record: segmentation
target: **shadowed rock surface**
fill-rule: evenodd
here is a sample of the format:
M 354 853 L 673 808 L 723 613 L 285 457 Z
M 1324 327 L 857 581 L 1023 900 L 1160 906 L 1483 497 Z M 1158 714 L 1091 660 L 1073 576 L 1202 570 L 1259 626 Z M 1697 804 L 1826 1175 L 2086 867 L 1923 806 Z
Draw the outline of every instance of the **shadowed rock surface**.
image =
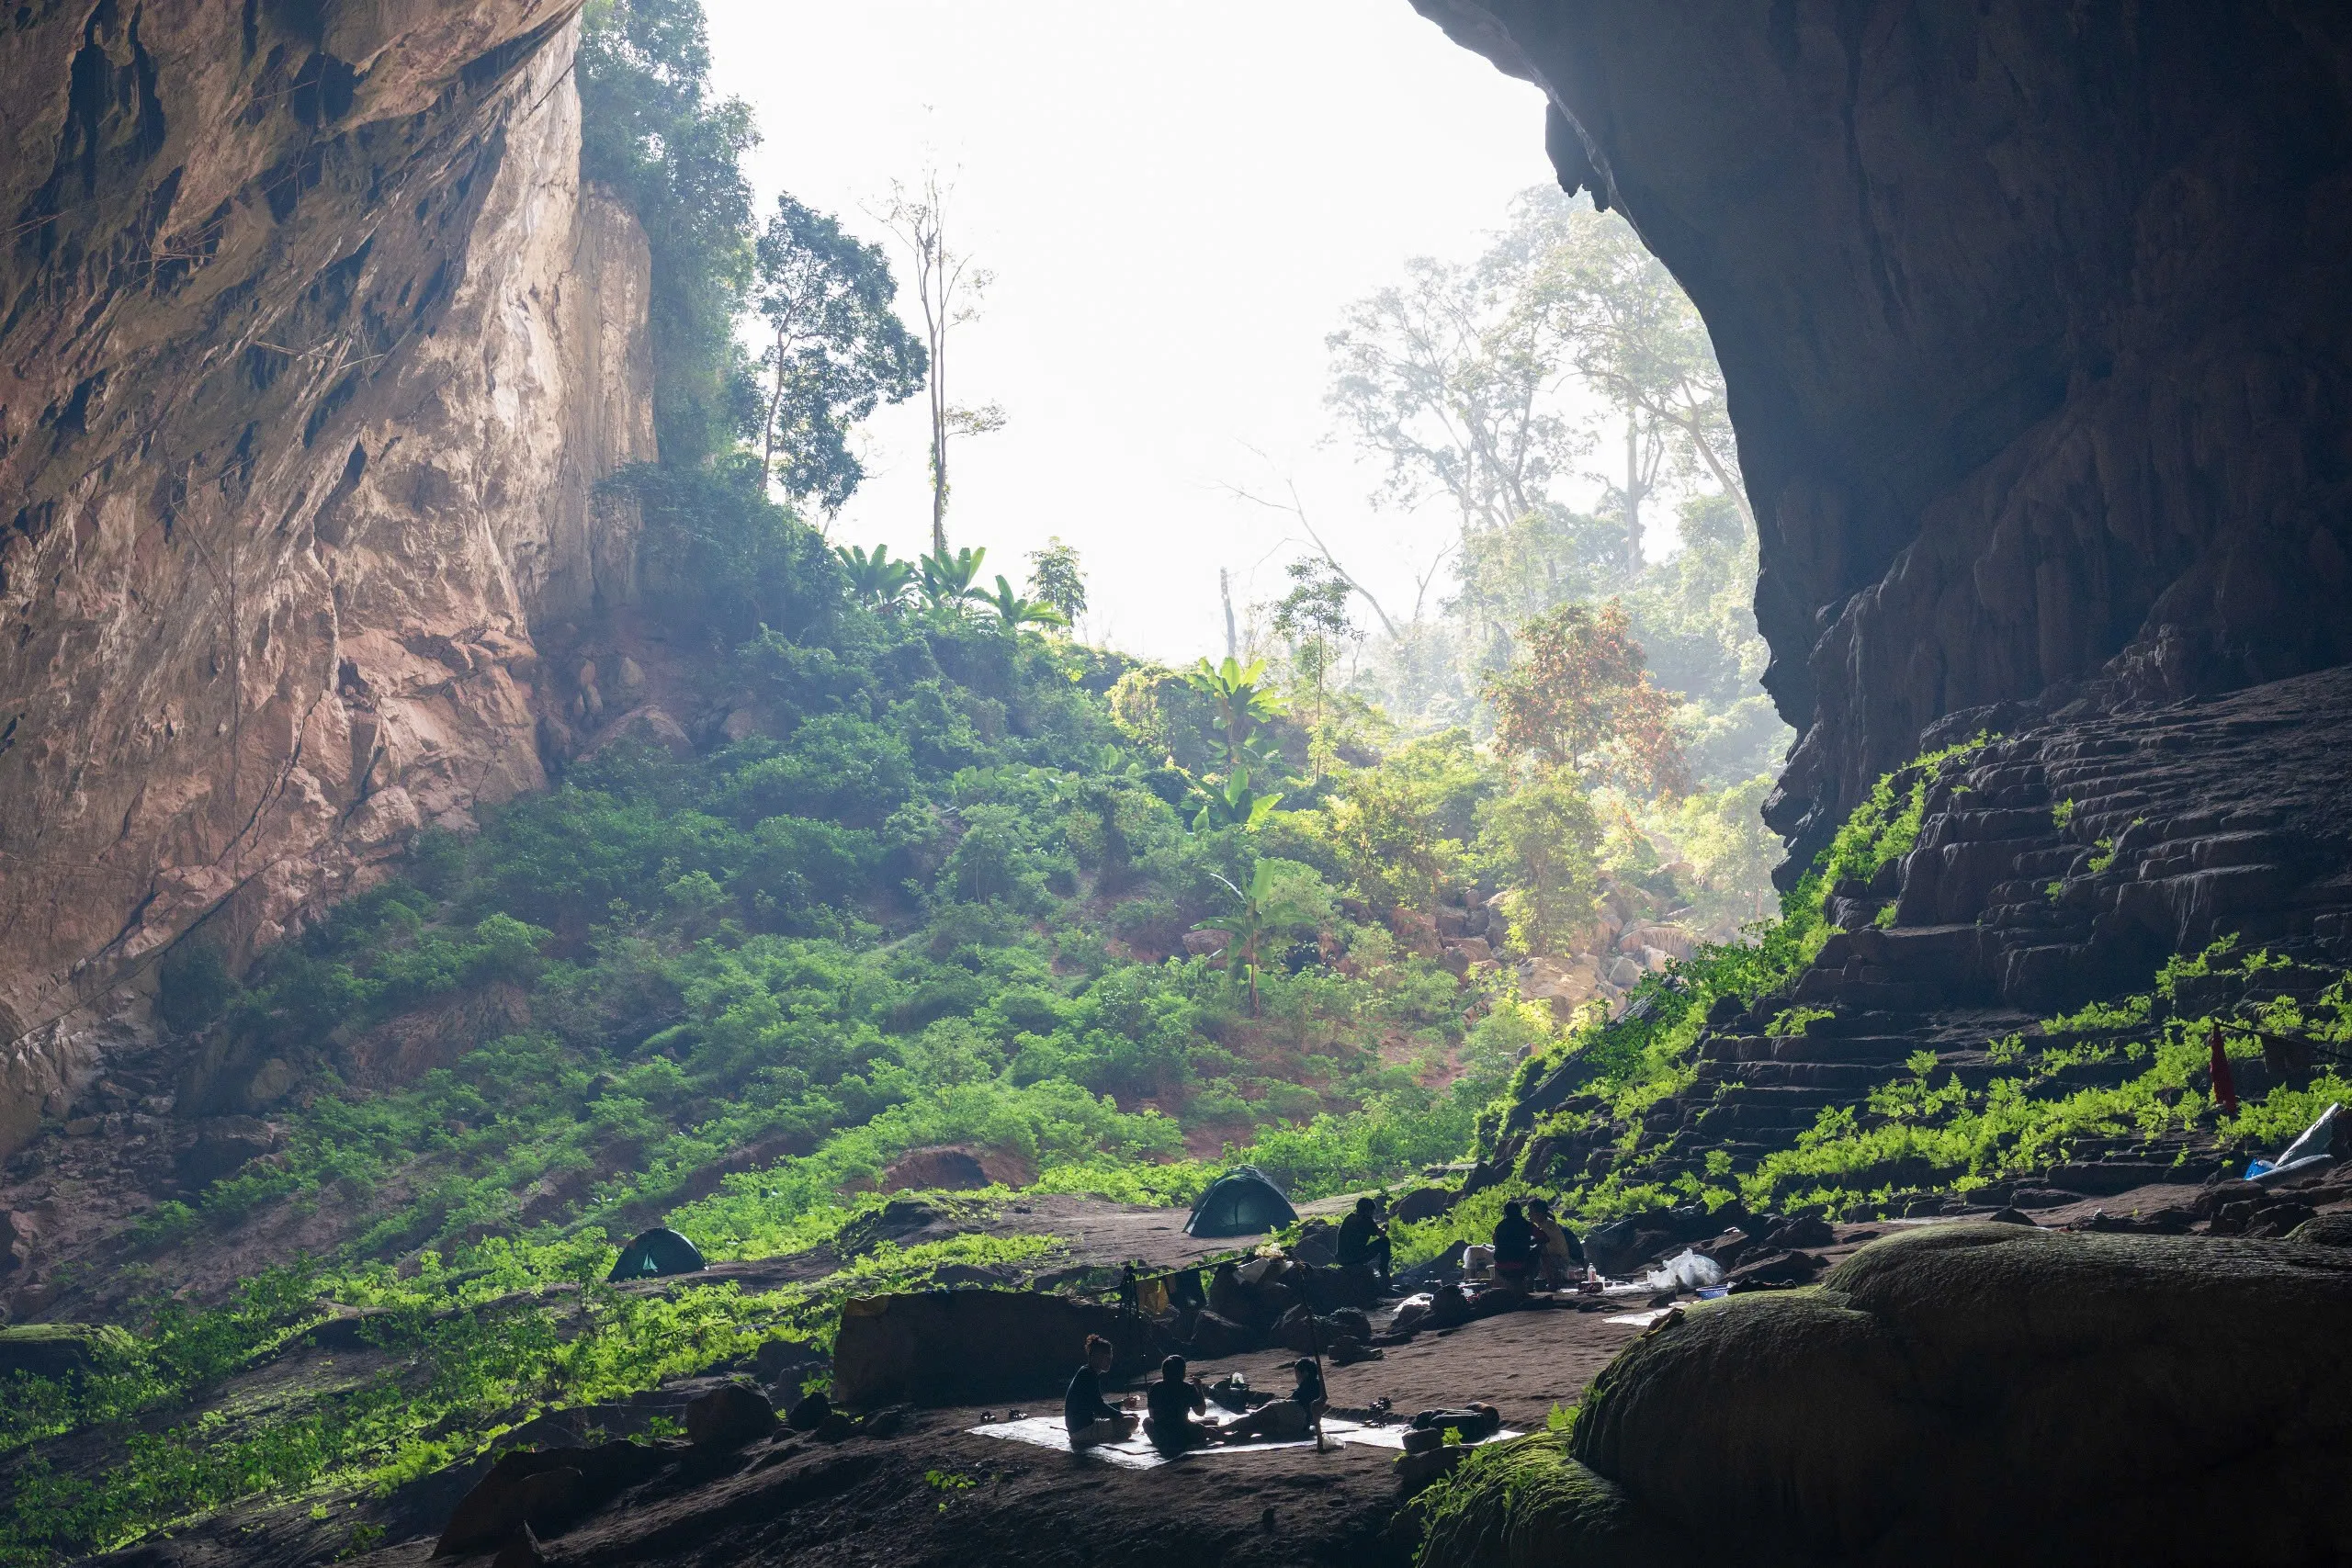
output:
M 1821 1290 L 1702 1303 L 1643 1337 L 1597 1379 L 1570 1441 L 1495 1468 L 1496 1482 L 1438 1525 L 1426 1562 L 1435 1568 L 1470 1563 L 1750 1562 L 1802 1563 L 2079 1562 L 2219 1563 L 2339 1561 L 2352 1547 L 2352 1510 L 2334 1478 L 2352 1453 L 2352 1414 L 2332 1392 L 2351 1366 L 2344 1327 L 2352 1321 L 2352 1265 L 2339 1249 L 2190 1238 L 2061 1235 L 2012 1225 L 1950 1224 L 1877 1243 L 1827 1274 Z
M 2287 2 L 2223 7 L 1968 3 L 1815 5 L 1718 0 L 1663 11 L 1635 0 L 1414 0 L 1461 41 L 1546 89 L 1555 107 L 1550 141 L 1563 183 L 1623 212 L 1689 291 L 1713 335 L 1762 537 L 1758 620 L 1775 655 L 1765 682 L 1802 737 L 1768 818 L 1796 842 L 1798 872 L 1878 777 L 1915 755 L 1921 728 L 1955 711 L 2001 702 L 2165 701 L 2287 677 L 2352 658 L 2346 416 L 2352 152 L 2352 21 L 2340 6 Z
M 1698 1043 L 1695 1082 L 1641 1113 L 1645 1139 L 1660 1143 L 1659 1177 L 1701 1171 L 1718 1151 L 1740 1169 L 1796 1143 L 1826 1108 L 1860 1104 L 1922 1049 L 1936 1055 L 1936 1074 L 1979 1087 L 1993 1069 L 1987 1045 L 2010 1034 L 2038 1034 L 2048 1013 L 2140 989 L 2165 959 L 2233 934 L 2292 962 L 2260 978 L 2260 995 L 2315 997 L 2352 963 L 2352 671 L 2335 669 L 2213 699 L 2036 726 L 1993 742 L 1928 790 L 1917 846 L 1871 885 L 1829 888 L 1831 916 L 1843 926 L 1791 988 L 1716 1020 Z M 1561 1109 L 1603 1111 L 1584 1133 L 1514 1145 L 1529 1175 L 1597 1176 L 1617 1160 L 1623 1129 L 1587 1090 L 1588 1068 L 1574 1056 L 1516 1104 L 1505 1131 L 1523 1135 Z M 2219 1168 L 2209 1145 L 2175 1136 L 2157 1142 L 2077 1140 L 2069 1163 L 2045 1179 L 2074 1193 L 2112 1193 L 2150 1182 L 2199 1180 Z M 2123 1057 L 2070 1066 L 2047 1093 L 2120 1083 L 2137 1068 Z M 1903 1187 L 1923 1173 L 1889 1168 L 1871 1179 Z M 1976 1192 L 1978 1201 L 2006 1201 L 2008 1186 Z M 1796 1029 L 1778 1021 L 1799 1009 L 1811 1017 Z M 2249 1064 L 2245 1092 L 2266 1087 Z

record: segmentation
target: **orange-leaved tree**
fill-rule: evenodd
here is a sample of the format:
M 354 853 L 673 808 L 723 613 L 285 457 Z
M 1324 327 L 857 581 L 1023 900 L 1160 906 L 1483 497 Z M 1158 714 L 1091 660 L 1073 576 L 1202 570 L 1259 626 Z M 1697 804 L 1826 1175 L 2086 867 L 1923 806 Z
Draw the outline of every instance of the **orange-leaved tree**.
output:
M 1524 625 L 1518 634 L 1520 655 L 1509 668 L 1487 676 L 1482 692 L 1495 717 L 1497 744 L 1505 756 L 1574 769 L 1597 783 L 1609 782 L 1652 795 L 1673 796 L 1688 792 L 1690 775 L 1672 724 L 1677 699 L 1653 684 L 1623 606 L 1614 599 L 1597 606 L 1580 603 L 1566 604 Z

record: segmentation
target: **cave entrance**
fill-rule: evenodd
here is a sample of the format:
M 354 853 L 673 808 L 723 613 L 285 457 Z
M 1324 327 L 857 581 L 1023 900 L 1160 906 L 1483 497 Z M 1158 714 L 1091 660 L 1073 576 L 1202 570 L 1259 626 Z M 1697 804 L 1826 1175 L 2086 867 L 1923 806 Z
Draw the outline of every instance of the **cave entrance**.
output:
M 742 100 L 763 132 L 742 165 L 765 210 L 781 193 L 833 214 L 891 257 L 906 319 L 922 321 L 926 287 L 952 288 L 944 395 L 879 409 L 859 432 L 864 480 L 830 525 L 833 536 L 915 556 L 941 536 L 1015 558 L 1063 541 L 1084 557 L 1091 585 L 1085 633 L 1176 664 L 1204 653 L 1317 660 L 1408 730 L 1459 725 L 1493 735 L 1485 683 L 1528 653 L 1527 627 L 1570 606 L 1618 607 L 1657 691 L 1673 698 L 1674 765 L 1644 781 L 1617 769 L 1667 862 L 1691 863 L 1721 927 L 1765 910 L 1767 869 L 1778 852 L 1756 814 L 1791 737 L 1758 684 L 1767 656 L 1752 617 L 1757 539 L 1707 332 L 1679 288 L 1620 218 L 1562 194 L 1544 147 L 1543 95 L 1472 56 L 1409 9 L 1314 0 L 1277 10 L 1217 0 L 1170 18 L 1050 5 L 983 12 L 897 0 L 852 8 L 707 0 L 713 94 Z M 924 278 L 906 241 L 929 235 L 966 273 Z M 932 496 L 933 440 L 953 456 L 952 509 Z M 775 67 L 791 57 L 828 61 L 821 81 Z

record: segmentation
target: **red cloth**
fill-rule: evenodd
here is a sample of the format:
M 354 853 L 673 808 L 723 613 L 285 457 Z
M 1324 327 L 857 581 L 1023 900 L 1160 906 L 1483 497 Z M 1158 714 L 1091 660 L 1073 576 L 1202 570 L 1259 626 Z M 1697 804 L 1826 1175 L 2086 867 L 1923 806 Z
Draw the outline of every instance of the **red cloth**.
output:
M 2220 1025 L 2216 1022 L 2208 1030 L 2211 1051 L 2211 1074 L 2216 1100 L 2225 1111 L 2233 1115 L 2237 1112 L 2238 1102 Z

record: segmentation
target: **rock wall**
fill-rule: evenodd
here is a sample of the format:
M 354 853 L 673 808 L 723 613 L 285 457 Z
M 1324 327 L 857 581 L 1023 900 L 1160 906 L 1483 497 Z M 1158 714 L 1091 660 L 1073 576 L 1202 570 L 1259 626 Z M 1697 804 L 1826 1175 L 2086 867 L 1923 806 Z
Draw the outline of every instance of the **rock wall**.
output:
M 646 240 L 624 208 L 579 184 L 574 0 L 399 0 L 304 6 L 218 0 L 57 0 L 16 8 L 0 69 L 0 209 L 11 220 L 0 267 L 0 1152 L 24 1134 L 42 1097 L 93 1066 L 74 1021 L 102 1010 L 198 919 L 235 956 L 278 938 L 305 908 L 352 890 L 413 829 L 539 784 L 533 620 L 557 625 L 630 592 L 628 520 L 591 506 L 593 481 L 620 464 L 652 457 Z
M 2352 11 L 2300 0 L 2215 6 L 1990 0 L 1702 0 L 1664 10 L 1638 0 L 1414 0 L 1458 39 L 1547 90 L 1555 108 L 1547 138 L 1564 183 L 1623 211 L 1686 287 L 1713 333 L 1763 540 L 1758 616 L 1775 655 L 1765 682 L 1801 738 L 1766 815 L 1806 863 L 1876 777 L 1915 754 L 1922 728 L 1942 716 L 1993 705 L 2001 726 L 2085 699 L 2102 708 L 2226 691 L 2352 660 Z

